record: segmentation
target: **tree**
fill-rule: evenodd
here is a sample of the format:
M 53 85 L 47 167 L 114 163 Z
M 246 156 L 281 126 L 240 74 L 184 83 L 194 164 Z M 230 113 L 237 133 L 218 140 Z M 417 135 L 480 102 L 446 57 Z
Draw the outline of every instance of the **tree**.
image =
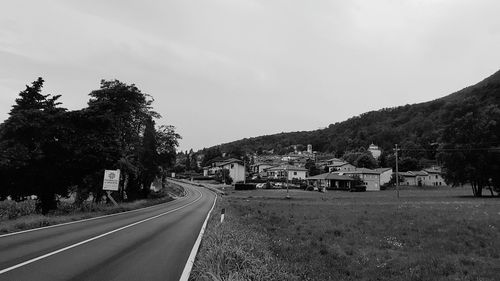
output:
M 212 160 L 218 157 L 222 157 L 222 153 L 219 146 L 215 146 L 215 147 L 208 148 L 204 148 L 202 151 L 203 155 L 202 166 L 204 167 L 208 165 L 211 161 Z
M 178 141 L 182 137 L 177 133 L 175 131 L 175 127 L 170 125 L 170 126 L 163 125 L 158 127 L 156 131 L 157 152 L 158 162 L 161 170 L 162 184 L 165 185 L 166 181 L 167 170 L 174 168 L 176 157 L 176 148 L 179 144 Z
M 364 168 L 373 169 L 377 167 L 377 161 L 375 160 L 370 152 L 364 152 L 357 158 L 355 162 L 355 166 L 359 168 Z
M 221 183 L 227 184 L 231 184 L 232 183 L 232 179 L 230 176 L 230 172 L 229 170 L 224 168 L 224 169 L 217 170 L 215 173 L 215 180 Z
M 140 177 L 142 185 L 143 197 L 146 197 L 149 193 L 151 184 L 154 180 L 156 176 L 160 174 L 159 165 L 159 161 L 157 151 L 157 146 L 156 135 L 153 118 L 147 118 L 145 128 L 142 144 L 142 150 L 139 158 L 141 167 Z
M 500 154 L 498 148 L 500 141 L 500 108 L 495 104 L 491 104 L 482 110 L 479 110 L 479 106 L 480 100 L 474 97 L 465 100 L 462 105 L 455 110 L 450 116 L 450 123 L 445 129 L 442 138 L 442 143 L 439 157 L 443 163 L 444 167 L 444 176 L 447 181 L 455 185 L 470 182 L 474 196 L 482 196 L 482 191 L 485 187 L 490 186 L 497 188 L 500 186 Z
M 305 167 L 308 171 L 309 176 L 313 176 L 317 175 L 321 173 L 320 169 L 318 169 L 316 165 L 314 160 L 308 159 L 306 162 Z
M 19 97 L 9 114 L 9 118 L 0 126 L 0 161 L 2 196 L 9 195 L 18 200 L 33 194 L 37 196 L 40 210 L 45 214 L 49 211 L 57 208 L 56 195 L 67 196 L 68 188 L 71 180 L 67 171 L 68 161 L 71 150 L 68 144 L 67 134 L 66 109 L 59 107 L 59 95 L 54 96 L 41 94 L 44 80 L 40 77 L 30 86 L 26 86 L 26 90 L 20 92 Z
M 97 116 L 109 120 L 112 125 L 111 132 L 116 136 L 116 140 L 118 144 L 119 158 L 111 168 L 119 168 L 122 173 L 123 186 L 121 190 L 123 198 L 126 192 L 128 199 L 133 200 L 139 196 L 143 190 L 143 194 L 147 193 L 144 189 L 149 189 L 149 186 L 143 186 L 149 181 L 151 174 L 145 171 L 140 159 L 144 148 L 143 144 L 146 127 L 149 121 L 161 116 L 152 109 L 152 104 L 154 100 L 148 95 L 141 92 L 134 84 L 128 85 L 117 80 L 106 81 L 102 79 L 100 89 L 92 91 L 89 95 L 91 97 L 88 103 L 88 110 Z

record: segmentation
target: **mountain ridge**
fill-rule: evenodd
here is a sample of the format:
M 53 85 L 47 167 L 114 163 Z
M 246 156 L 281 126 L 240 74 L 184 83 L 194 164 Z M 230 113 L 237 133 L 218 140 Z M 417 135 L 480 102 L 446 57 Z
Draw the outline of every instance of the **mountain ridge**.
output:
M 314 149 L 321 152 L 335 153 L 341 156 L 344 152 L 366 147 L 371 143 L 377 144 L 384 150 L 390 150 L 397 143 L 404 145 L 415 146 L 424 149 L 430 149 L 434 143 L 439 142 L 443 128 L 450 122 L 449 118 L 456 109 L 465 106 L 466 100 L 475 99 L 480 109 L 490 104 L 500 105 L 500 70 L 475 84 L 440 98 L 425 102 L 405 105 L 366 112 L 343 121 L 334 123 L 323 129 L 290 132 L 246 138 L 218 145 L 221 151 L 230 153 L 235 150 L 241 150 L 247 152 L 253 152 L 273 149 L 277 153 L 284 153 L 293 145 L 300 144 L 305 145 L 312 144 Z

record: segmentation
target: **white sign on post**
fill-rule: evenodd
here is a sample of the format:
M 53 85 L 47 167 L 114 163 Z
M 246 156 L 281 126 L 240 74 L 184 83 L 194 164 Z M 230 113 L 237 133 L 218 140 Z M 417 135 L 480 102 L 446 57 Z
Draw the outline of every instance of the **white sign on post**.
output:
M 119 187 L 120 170 L 105 170 L 103 184 L 103 190 L 118 191 Z

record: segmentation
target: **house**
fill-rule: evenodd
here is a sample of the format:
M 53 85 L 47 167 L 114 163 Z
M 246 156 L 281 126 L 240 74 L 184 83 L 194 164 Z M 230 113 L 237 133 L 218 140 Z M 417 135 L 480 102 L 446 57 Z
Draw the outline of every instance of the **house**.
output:
M 428 176 L 424 178 L 423 183 L 424 181 L 424 185 L 431 186 L 442 186 L 446 185 L 444 178 L 442 177 L 442 173 L 440 168 L 432 167 L 434 168 L 424 169 L 424 170 L 428 175 Z
M 378 168 L 374 170 L 380 173 L 380 185 L 383 185 L 389 183 L 392 177 L 393 172 L 392 168 Z
M 403 179 L 400 185 L 404 185 L 421 186 L 426 185 L 425 182 L 425 178 L 428 177 L 428 173 L 424 171 L 410 171 L 406 172 L 399 173 L 399 174 Z
M 336 161 L 331 164 L 327 165 L 329 172 L 342 171 L 353 171 L 357 168 L 355 166 L 347 162 L 343 161 Z
M 326 173 L 306 178 L 309 185 L 313 185 L 318 188 L 332 189 L 343 190 L 349 190 L 354 180 L 353 178 L 347 176 L 334 173 Z
M 245 179 L 245 166 L 243 162 L 243 161 L 236 159 L 230 159 L 228 160 L 217 164 L 217 168 L 220 170 L 221 169 L 225 169 L 229 170 L 229 175 L 233 181 L 233 183 L 246 180 Z
M 283 166 L 278 166 L 269 168 L 266 170 L 268 178 L 282 179 L 286 179 L 290 180 L 297 179 L 306 179 L 307 173 L 307 169 L 301 167 L 297 167 L 292 165 L 281 165 Z
M 260 174 L 264 172 L 265 172 L 266 169 L 276 166 L 277 165 L 272 163 L 266 162 L 268 163 L 257 163 L 253 165 L 251 165 L 251 172 L 254 173 Z
M 212 176 L 216 174 L 216 172 L 222 169 L 226 169 L 229 170 L 229 176 L 232 178 L 233 182 L 244 181 L 245 177 L 245 166 L 243 161 L 236 159 L 232 158 L 226 159 L 219 158 L 212 160 L 209 166 L 203 167 L 203 176 Z
M 352 177 L 359 177 L 359 179 L 365 183 L 367 191 L 379 191 L 381 186 L 389 182 L 392 174 L 392 168 L 382 168 L 373 170 L 365 168 L 357 168 L 352 171 L 344 171 L 346 172 L 341 171 L 335 172 L 336 174 L 349 176 Z
M 442 175 L 441 169 L 437 167 L 433 167 L 419 171 L 413 171 L 403 172 L 399 174 L 403 179 L 401 185 L 425 186 L 445 186 L 446 184 Z

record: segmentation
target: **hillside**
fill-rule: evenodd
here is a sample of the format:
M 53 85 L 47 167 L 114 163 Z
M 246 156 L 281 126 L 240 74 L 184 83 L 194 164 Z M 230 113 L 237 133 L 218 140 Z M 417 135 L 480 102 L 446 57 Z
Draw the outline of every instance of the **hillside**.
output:
M 341 122 L 330 124 L 327 128 L 318 130 L 284 133 L 248 138 L 220 145 L 221 151 L 230 152 L 234 150 L 253 152 L 274 149 L 275 153 L 286 152 L 291 145 L 301 144 L 303 145 L 312 144 L 315 151 L 331 152 L 341 155 L 346 151 L 355 150 L 361 147 L 367 147 L 372 142 L 378 145 L 384 150 L 391 150 L 397 142 L 403 147 L 425 150 L 427 155 L 420 155 L 431 160 L 434 156 L 432 150 L 436 143 L 440 141 L 444 127 L 450 122 L 458 110 L 472 105 L 476 108 L 480 109 L 492 104 L 500 105 L 500 71 L 474 85 L 439 99 L 423 103 L 408 105 L 368 112 Z

